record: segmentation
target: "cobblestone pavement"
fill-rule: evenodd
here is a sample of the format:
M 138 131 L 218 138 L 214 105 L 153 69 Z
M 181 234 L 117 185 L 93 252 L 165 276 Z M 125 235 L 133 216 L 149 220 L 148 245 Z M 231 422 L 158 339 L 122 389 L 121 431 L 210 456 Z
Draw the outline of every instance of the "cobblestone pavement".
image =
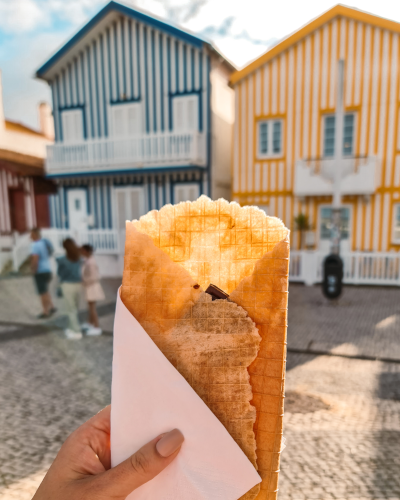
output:
M 338 305 L 330 305 L 321 298 L 320 289 L 297 285 L 290 288 L 289 322 L 289 348 L 310 351 L 306 354 L 288 353 L 286 390 L 288 394 L 284 424 L 287 447 L 282 453 L 279 500 L 304 499 L 380 500 L 385 499 L 400 500 L 400 363 L 363 360 L 313 354 L 312 350 L 358 356 L 367 355 L 400 359 L 400 308 L 397 304 L 400 290 L 377 288 L 348 288 Z M 31 498 L 64 439 L 71 431 L 110 401 L 112 337 L 85 338 L 81 341 L 68 341 L 57 331 L 35 325 L 23 327 L 2 323 L 0 315 L 0 500 L 27 500 Z M 112 314 L 105 309 L 102 321 L 112 327 Z

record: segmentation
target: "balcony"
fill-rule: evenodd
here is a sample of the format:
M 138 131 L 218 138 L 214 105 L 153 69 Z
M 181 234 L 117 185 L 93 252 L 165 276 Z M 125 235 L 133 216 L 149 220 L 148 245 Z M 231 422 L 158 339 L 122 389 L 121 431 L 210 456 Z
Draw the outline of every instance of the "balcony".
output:
M 294 192 L 296 196 L 316 196 L 333 195 L 333 190 L 335 167 L 335 160 L 330 158 L 328 159 L 320 159 L 300 160 L 296 162 L 295 169 L 295 175 Z M 342 159 L 342 170 L 341 193 L 344 195 L 370 195 L 374 193 L 377 186 L 377 181 L 376 177 L 378 161 L 376 157 L 369 156 L 367 157 L 350 157 Z
M 202 167 L 206 165 L 206 142 L 204 133 L 160 133 L 122 138 L 89 139 L 79 143 L 56 144 L 47 147 L 46 171 L 50 175 L 59 175 L 75 173 L 85 173 L 114 170 L 127 170 L 149 168 L 163 168 L 169 166 L 192 165 Z

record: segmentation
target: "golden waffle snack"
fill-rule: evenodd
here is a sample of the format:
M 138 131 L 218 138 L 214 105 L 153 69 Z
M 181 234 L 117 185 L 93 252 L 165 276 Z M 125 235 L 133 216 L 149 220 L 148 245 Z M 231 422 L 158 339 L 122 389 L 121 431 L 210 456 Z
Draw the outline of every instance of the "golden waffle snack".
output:
M 282 434 L 289 252 L 288 231 L 279 219 L 268 217 L 256 207 L 244 207 L 222 200 L 214 202 L 202 195 L 197 201 L 164 206 L 160 211 L 152 211 L 138 221 L 127 222 L 124 271 L 121 297 L 123 302 L 170 361 L 186 379 L 224 425 L 257 469 L 263 482 L 243 496 L 243 500 L 271 500 L 277 497 L 279 462 Z M 214 300 L 204 292 L 211 283 L 231 295 L 228 300 Z

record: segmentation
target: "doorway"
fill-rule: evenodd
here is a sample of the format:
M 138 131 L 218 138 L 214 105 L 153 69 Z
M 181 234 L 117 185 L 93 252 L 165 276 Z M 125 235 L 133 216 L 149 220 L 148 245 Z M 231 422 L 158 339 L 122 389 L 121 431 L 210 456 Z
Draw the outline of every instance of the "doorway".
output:
M 146 211 L 146 207 L 144 191 L 144 187 L 134 187 L 131 186 L 127 187 L 116 188 L 115 191 L 116 221 L 116 226 L 119 232 L 120 244 L 120 248 L 124 248 L 125 244 L 126 221 L 128 220 L 139 219 Z
M 27 231 L 26 207 L 25 206 L 25 194 L 23 189 L 10 189 L 9 191 L 10 209 L 11 229 L 20 233 L 23 233 Z
M 319 250 L 327 254 L 330 252 L 331 246 L 331 230 L 332 208 L 331 206 L 323 205 L 319 207 L 319 221 L 318 225 L 319 229 L 318 233 L 319 237 Z M 352 206 L 343 206 L 341 209 L 341 234 L 340 251 L 346 253 L 351 251 L 352 233 L 351 235 L 352 221 Z
M 87 231 L 88 225 L 87 200 L 87 191 L 84 189 L 69 189 L 67 195 L 69 228 L 75 231 Z

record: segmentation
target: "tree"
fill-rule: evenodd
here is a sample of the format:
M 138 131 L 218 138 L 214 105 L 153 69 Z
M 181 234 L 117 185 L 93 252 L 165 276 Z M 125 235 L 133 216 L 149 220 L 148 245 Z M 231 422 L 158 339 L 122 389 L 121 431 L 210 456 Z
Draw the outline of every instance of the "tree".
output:
M 304 232 L 309 230 L 310 229 L 310 225 L 308 216 L 302 213 L 301 213 L 293 219 L 295 224 L 296 230 L 298 230 L 300 235 L 300 249 L 304 248 L 303 247 L 303 244 Z

